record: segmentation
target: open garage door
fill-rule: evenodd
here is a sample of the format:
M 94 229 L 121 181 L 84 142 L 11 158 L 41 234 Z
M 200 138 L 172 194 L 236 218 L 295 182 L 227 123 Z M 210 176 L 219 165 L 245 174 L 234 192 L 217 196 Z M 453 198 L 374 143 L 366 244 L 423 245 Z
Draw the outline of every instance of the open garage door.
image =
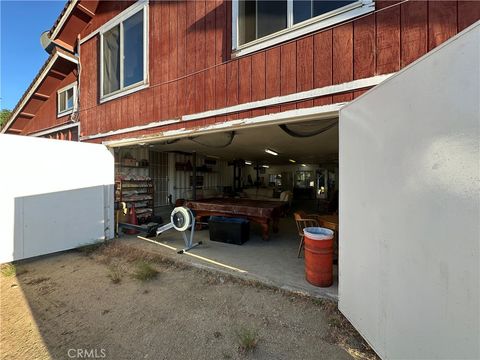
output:
M 117 201 L 125 202 L 130 209 L 134 204 L 139 223 L 158 222 L 157 218 L 169 219 L 173 206 L 185 205 L 195 211 L 197 221 L 210 224 L 196 230 L 194 243 L 201 240 L 202 244 L 189 253 L 201 256 L 194 261 L 235 273 L 240 273 L 285 288 L 322 297 L 337 299 L 337 265 L 333 266 L 333 285 L 325 288 L 315 287 L 305 280 L 304 256 L 298 225 L 307 224 L 299 218 L 316 215 L 331 220 L 328 226 L 338 228 L 338 130 L 338 113 L 329 112 L 328 118 L 318 108 L 319 116 L 306 119 L 284 119 L 266 124 L 252 124 L 203 132 L 190 131 L 172 138 L 138 139 L 137 144 L 121 142 L 113 144 L 116 161 Z M 161 233 L 155 241 L 167 246 L 167 251 L 177 251 L 185 246 L 179 232 Z M 149 213 L 153 202 L 154 218 L 145 220 L 144 214 Z M 232 223 L 224 218 L 234 218 Z
M 480 58 L 480 23 L 477 23 L 340 111 L 340 220 L 342 227 L 340 234 L 340 272 L 339 308 L 383 359 L 480 359 L 480 305 L 479 230 L 480 208 L 479 194 Z
M 12 135 L 0 135 L 0 167 L 1 171 L 0 210 L 0 262 L 5 262 L 43 255 L 72 248 L 113 237 L 113 200 L 114 166 L 113 156 L 105 146 L 99 145 Z

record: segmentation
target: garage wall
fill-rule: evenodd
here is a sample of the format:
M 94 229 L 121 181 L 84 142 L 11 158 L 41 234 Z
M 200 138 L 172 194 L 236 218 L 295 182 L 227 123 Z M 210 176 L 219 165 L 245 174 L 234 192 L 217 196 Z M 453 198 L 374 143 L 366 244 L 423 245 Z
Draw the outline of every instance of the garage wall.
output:
M 339 308 L 384 359 L 480 359 L 480 264 L 479 260 L 480 222 L 480 160 L 480 27 L 477 23 L 435 51 L 341 110 L 340 115 L 340 266 Z
M 223 187 L 228 186 L 232 186 L 233 182 L 233 167 L 228 165 L 227 160 L 215 159 L 216 165 L 209 165 L 213 172 L 205 172 L 197 171 L 197 176 L 203 177 L 203 185 L 201 189 L 197 189 L 197 199 L 217 196 L 223 193 Z M 192 175 L 192 171 L 176 170 L 176 163 L 185 163 L 192 160 L 192 156 L 174 153 L 169 153 L 169 192 L 173 197 L 173 201 L 180 198 L 192 199 L 192 192 L 190 178 Z M 197 161 L 196 165 L 200 166 L 204 165 L 206 157 L 201 154 L 197 154 Z
M 1 171 L 0 202 L 0 262 L 12 261 L 68 249 L 107 238 L 113 237 L 113 199 L 114 165 L 113 156 L 105 146 L 12 135 L 0 135 L 0 167 Z
M 149 152 L 149 148 L 144 146 L 138 146 L 134 147 L 120 148 L 115 149 L 115 156 L 116 176 L 129 175 L 150 176 L 149 167 L 136 167 L 122 166 L 124 159 L 131 158 L 135 159 L 139 162 L 143 160 L 150 161 Z

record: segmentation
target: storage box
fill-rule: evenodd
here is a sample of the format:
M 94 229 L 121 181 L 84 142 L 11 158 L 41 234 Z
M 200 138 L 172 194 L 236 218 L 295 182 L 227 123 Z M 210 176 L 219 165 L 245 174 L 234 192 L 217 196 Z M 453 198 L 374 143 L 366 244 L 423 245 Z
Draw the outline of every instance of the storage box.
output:
M 215 241 L 234 244 L 241 245 L 249 239 L 250 229 L 250 225 L 248 220 L 239 218 L 234 218 L 211 216 L 209 222 L 209 230 L 210 240 Z

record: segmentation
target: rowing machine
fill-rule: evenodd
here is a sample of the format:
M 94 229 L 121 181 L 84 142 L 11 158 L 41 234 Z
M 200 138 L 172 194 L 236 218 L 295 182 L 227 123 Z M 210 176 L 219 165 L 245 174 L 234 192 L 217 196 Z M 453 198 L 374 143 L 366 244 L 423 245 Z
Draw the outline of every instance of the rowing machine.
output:
M 156 231 L 158 230 L 159 224 L 157 223 L 150 223 L 142 225 L 136 225 L 127 223 L 123 223 L 119 222 L 118 225 L 118 229 L 129 229 L 134 230 L 145 233 L 147 237 L 152 237 L 156 236 Z
M 193 244 L 193 240 L 195 229 L 195 218 L 192 212 L 189 208 L 185 207 L 177 207 L 172 210 L 171 216 L 171 222 L 162 226 L 158 228 L 156 232 L 156 236 L 160 235 L 160 234 L 173 228 L 174 229 L 181 232 L 185 243 L 186 247 L 177 253 L 181 254 L 203 243 L 201 241 Z M 188 237 L 187 236 L 186 231 L 190 228 L 190 233 Z

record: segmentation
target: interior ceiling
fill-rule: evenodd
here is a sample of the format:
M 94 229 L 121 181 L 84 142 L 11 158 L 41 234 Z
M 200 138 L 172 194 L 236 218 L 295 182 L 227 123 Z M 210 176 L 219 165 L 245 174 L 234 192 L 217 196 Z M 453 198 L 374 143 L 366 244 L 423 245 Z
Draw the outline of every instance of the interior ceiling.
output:
M 293 159 L 298 163 L 305 163 L 312 164 L 338 161 L 338 118 L 333 120 L 311 121 L 303 123 L 289 124 L 288 128 L 297 133 L 305 135 L 325 130 L 321 133 L 313 136 L 303 137 L 295 137 L 288 134 L 277 125 L 265 126 L 235 131 L 232 141 L 230 132 L 218 133 L 198 136 L 193 139 L 185 138 L 169 143 L 157 143 L 150 146 L 152 150 L 165 151 L 197 152 L 197 153 L 229 160 L 242 159 L 271 165 L 290 164 L 289 159 Z M 278 157 L 265 152 L 267 148 L 278 152 Z

